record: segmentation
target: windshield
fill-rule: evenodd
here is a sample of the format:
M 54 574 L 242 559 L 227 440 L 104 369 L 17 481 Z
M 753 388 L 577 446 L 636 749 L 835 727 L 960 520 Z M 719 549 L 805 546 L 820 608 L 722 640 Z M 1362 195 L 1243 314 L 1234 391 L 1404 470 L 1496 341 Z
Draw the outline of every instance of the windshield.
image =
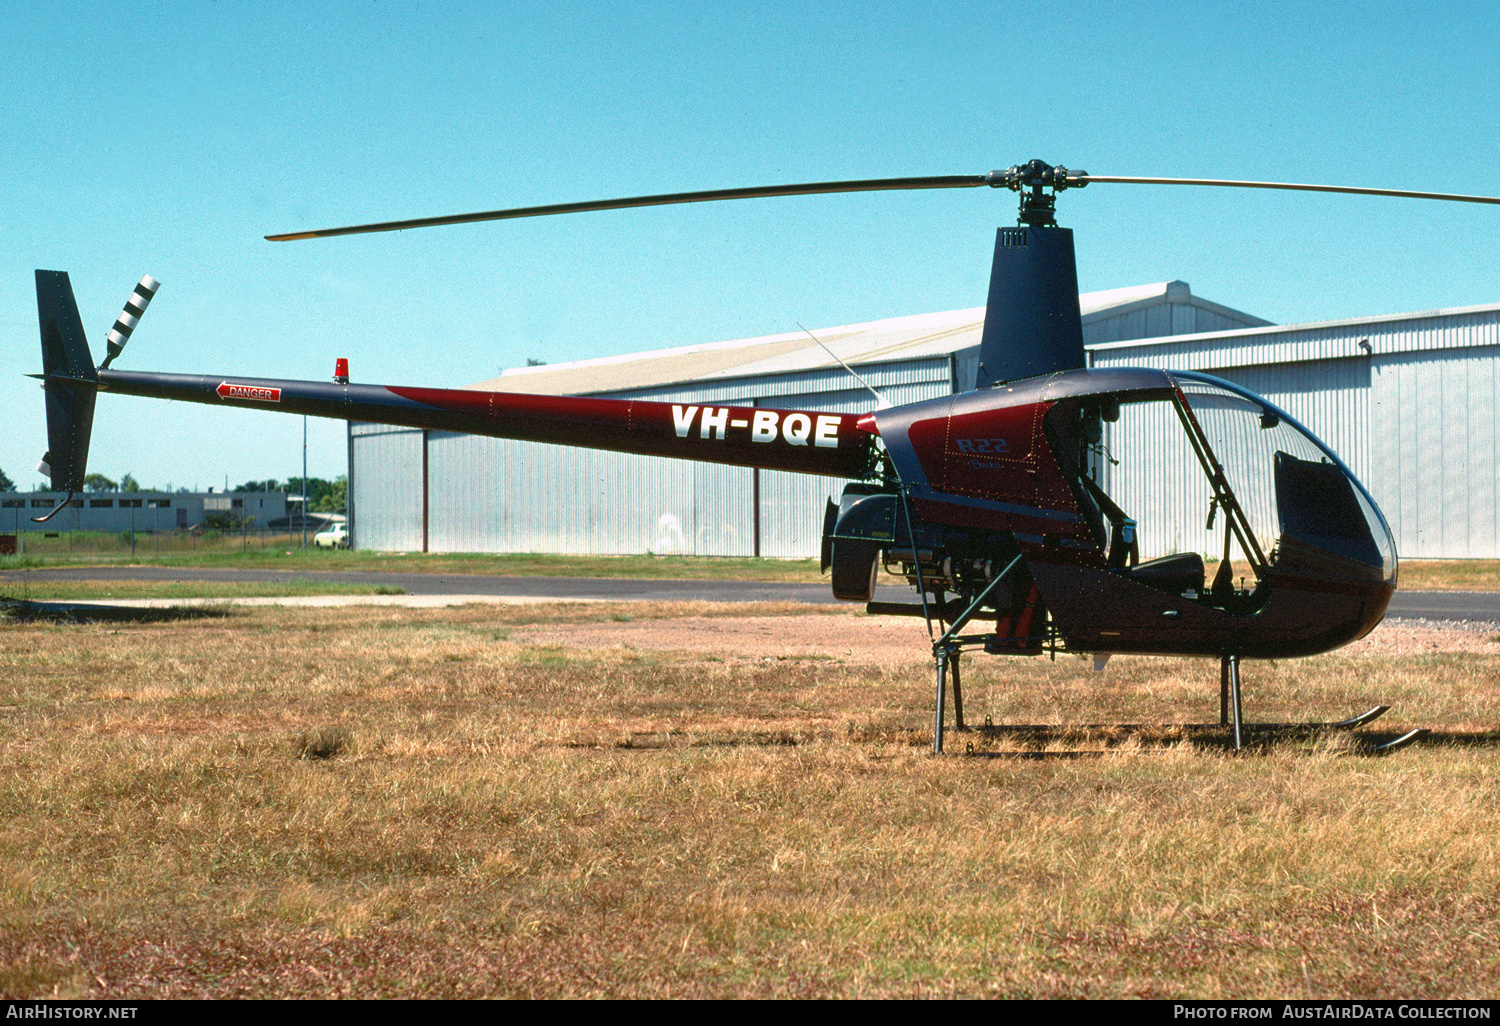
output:
M 1383 580 L 1394 577 L 1396 562 L 1394 540 L 1369 495 L 1335 454 L 1283 411 L 1254 394 L 1205 375 L 1176 372 L 1186 402 L 1218 462 L 1251 530 L 1273 566 L 1285 561 L 1293 549 L 1311 549 L 1380 570 Z

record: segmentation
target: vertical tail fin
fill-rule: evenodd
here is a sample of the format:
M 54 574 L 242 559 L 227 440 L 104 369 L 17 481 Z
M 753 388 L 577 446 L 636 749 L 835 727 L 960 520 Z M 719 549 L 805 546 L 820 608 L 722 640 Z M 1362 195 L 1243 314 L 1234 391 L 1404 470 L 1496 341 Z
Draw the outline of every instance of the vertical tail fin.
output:
M 67 272 L 36 270 L 36 282 L 46 398 L 49 449 L 38 469 L 50 476 L 54 490 L 73 492 L 82 490 L 92 427 L 98 380 Z

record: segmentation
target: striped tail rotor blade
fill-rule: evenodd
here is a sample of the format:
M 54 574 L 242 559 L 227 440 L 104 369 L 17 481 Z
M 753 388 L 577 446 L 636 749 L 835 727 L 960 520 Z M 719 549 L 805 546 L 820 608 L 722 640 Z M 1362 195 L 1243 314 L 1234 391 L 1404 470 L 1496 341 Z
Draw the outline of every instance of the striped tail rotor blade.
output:
M 100 368 L 108 368 L 110 364 L 123 350 L 143 314 L 160 286 L 160 282 L 148 274 L 143 275 L 113 326 L 106 336 L 107 355 Z

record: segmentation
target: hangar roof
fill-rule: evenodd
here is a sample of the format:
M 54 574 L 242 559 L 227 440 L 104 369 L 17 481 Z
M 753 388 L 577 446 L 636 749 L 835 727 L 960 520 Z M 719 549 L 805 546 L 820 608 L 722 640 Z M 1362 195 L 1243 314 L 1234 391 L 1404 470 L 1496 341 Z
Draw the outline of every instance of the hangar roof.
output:
M 725 378 L 794 373 L 838 366 L 823 346 L 851 365 L 940 357 L 978 346 L 983 329 L 985 307 L 908 316 L 814 330 L 815 339 L 801 331 L 745 339 L 685 346 L 624 355 L 505 370 L 500 377 L 468 386 L 472 389 L 550 394 L 589 394 Z M 1174 281 L 1081 294 L 1080 303 L 1086 343 L 1148 334 L 1159 335 L 1202 327 L 1205 321 L 1216 327 L 1265 325 L 1269 322 L 1193 296 L 1186 282 Z M 1141 316 L 1162 313 L 1166 318 Z
M 1389 355 L 1403 353 L 1500 345 L 1500 304 L 1484 304 L 1426 311 L 1233 330 L 1179 334 L 1169 337 L 1089 344 L 1094 366 L 1134 366 L 1203 370 Z

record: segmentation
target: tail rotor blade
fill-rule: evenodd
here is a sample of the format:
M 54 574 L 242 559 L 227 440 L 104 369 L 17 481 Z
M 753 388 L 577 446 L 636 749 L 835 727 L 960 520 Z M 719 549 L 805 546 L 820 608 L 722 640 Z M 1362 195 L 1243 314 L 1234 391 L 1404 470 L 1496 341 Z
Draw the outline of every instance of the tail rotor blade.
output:
M 107 369 L 115 358 L 120 355 L 143 314 L 160 286 L 160 282 L 148 274 L 143 275 L 133 291 L 124 308 L 106 337 L 107 355 L 100 368 Z

